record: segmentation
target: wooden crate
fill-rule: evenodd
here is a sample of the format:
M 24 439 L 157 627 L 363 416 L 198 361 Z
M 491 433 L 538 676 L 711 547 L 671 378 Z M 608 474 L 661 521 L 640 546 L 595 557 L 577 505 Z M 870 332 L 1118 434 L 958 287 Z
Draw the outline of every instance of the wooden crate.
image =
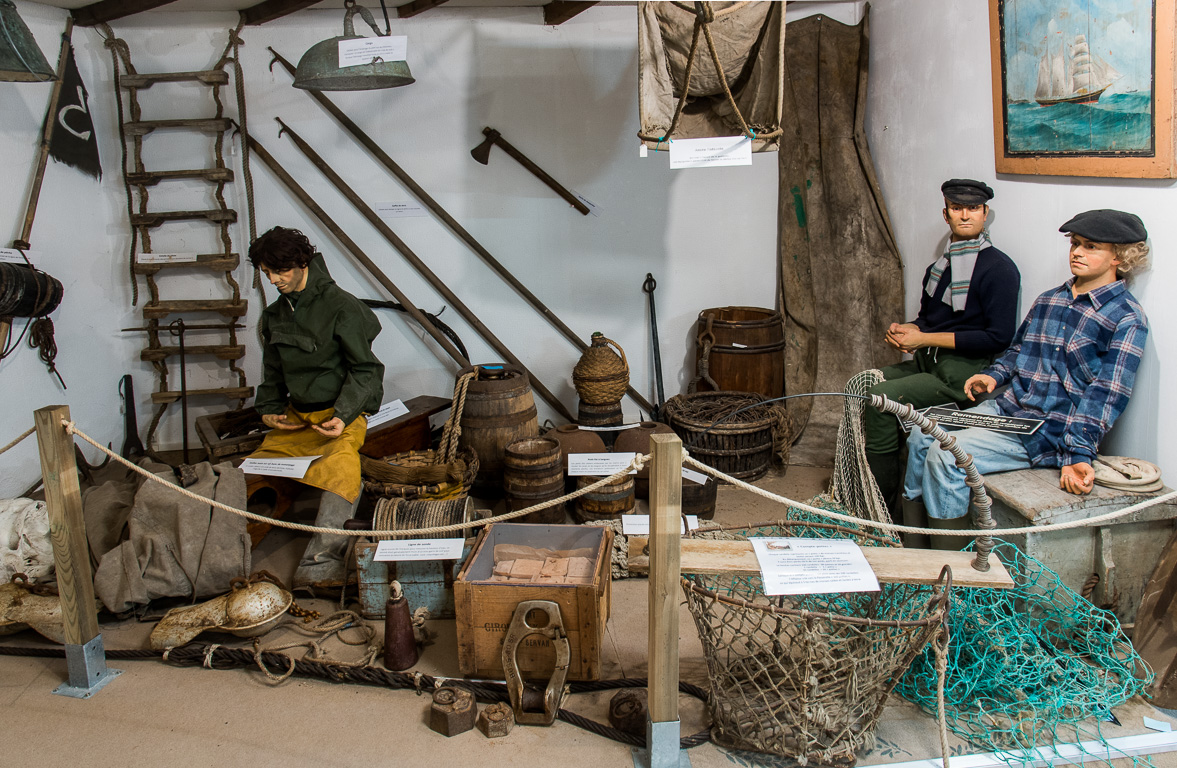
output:
M 230 411 L 198 417 L 195 421 L 196 433 L 207 452 L 208 462 L 215 464 L 228 460 L 234 460 L 246 457 L 259 447 L 269 430 L 263 423 L 253 407 L 238 411 Z M 221 438 L 231 429 L 239 431 L 244 427 L 258 430 L 247 434 Z
M 558 605 L 570 646 L 571 660 L 568 672 L 568 680 L 598 680 L 601 674 L 601 657 L 611 600 L 611 559 L 613 532 L 609 528 L 590 526 L 496 523 L 484 529 L 454 585 L 459 663 L 462 674 L 479 678 L 505 679 L 501 658 L 504 638 L 518 603 L 528 600 L 550 600 Z M 596 552 L 592 584 L 574 585 L 491 582 L 495 544 L 517 544 L 556 550 L 590 548 Z M 554 649 L 546 638 L 533 636 L 525 640 L 518 654 L 518 663 L 523 676 L 547 680 L 555 663 Z

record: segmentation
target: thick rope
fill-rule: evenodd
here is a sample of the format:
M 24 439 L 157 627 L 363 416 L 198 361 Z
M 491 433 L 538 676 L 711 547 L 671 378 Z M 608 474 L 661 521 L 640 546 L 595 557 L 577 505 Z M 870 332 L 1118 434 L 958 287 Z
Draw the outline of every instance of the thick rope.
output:
M 1 455 L 13 448 L 31 435 L 37 430 L 35 426 L 31 427 L 19 436 L 0 449 L 0 455 Z
M 1094 517 L 1063 523 L 1054 523 L 1045 525 L 1003 529 L 944 530 L 885 523 L 843 514 L 820 508 L 770 492 L 718 471 L 690 457 L 686 457 L 683 462 L 719 480 L 724 481 L 775 502 L 800 509 L 814 514 L 857 525 L 904 533 L 918 533 L 967 537 L 988 536 L 1001 537 L 1084 527 L 1097 527 L 1105 523 L 1150 507 L 1177 499 L 1177 491 Z
M 943 768 L 950 768 L 949 761 L 949 753 L 946 716 L 945 689 L 947 673 L 947 659 L 950 637 L 947 622 L 942 623 L 940 635 L 934 640 L 937 672 L 937 688 L 936 692 L 937 708 L 937 721 L 943 764 Z
M 559 498 L 545 501 L 529 507 L 493 517 L 429 528 L 382 532 L 362 531 L 314 526 L 284 521 L 233 507 L 190 491 L 165 480 L 119 455 L 112 450 L 102 445 L 76 427 L 76 423 L 62 419 L 61 423 L 69 435 L 74 435 L 97 448 L 108 456 L 135 472 L 180 494 L 209 506 L 264 524 L 305 532 L 354 537 L 395 538 L 408 535 L 417 536 L 440 534 L 475 528 L 524 516 L 584 495 L 628 475 L 631 471 L 643 469 L 650 455 L 638 456 L 623 470 Z

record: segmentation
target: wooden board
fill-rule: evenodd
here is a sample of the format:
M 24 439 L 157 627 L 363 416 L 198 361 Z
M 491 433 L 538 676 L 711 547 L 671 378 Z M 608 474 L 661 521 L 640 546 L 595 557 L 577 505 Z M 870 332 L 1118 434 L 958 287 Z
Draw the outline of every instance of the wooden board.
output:
M 973 553 L 886 547 L 862 547 L 863 553 L 880 583 L 935 584 L 945 563 L 951 566 L 954 587 L 1012 588 L 1014 582 L 997 556 L 990 556 L 990 571 L 981 573 L 972 567 Z M 681 539 L 681 573 L 717 575 L 760 575 L 760 568 L 751 543 L 745 540 L 723 540 Z M 629 568 L 631 572 L 646 573 L 649 568 L 649 557 L 643 553 L 647 545 L 647 538 L 633 536 L 629 538 Z
M 372 428 L 367 431 L 364 443 L 358 452 L 368 457 L 378 459 L 394 454 L 415 450 L 423 450 L 429 448 L 431 435 L 430 424 L 430 417 L 450 407 L 451 398 L 426 395 L 421 395 L 403 402 L 409 413 Z
M 1059 469 L 1027 469 L 990 475 L 985 477 L 985 486 L 995 503 L 1006 506 L 1032 525 L 1069 522 L 1078 519 L 1084 519 L 1116 510 L 1173 491 L 1167 487 L 1155 493 L 1137 494 L 1096 485 L 1090 494 L 1079 495 L 1071 494 L 1059 488 Z M 1174 504 L 1161 504 L 1117 520 L 1110 524 L 1118 524 L 1172 518 Z

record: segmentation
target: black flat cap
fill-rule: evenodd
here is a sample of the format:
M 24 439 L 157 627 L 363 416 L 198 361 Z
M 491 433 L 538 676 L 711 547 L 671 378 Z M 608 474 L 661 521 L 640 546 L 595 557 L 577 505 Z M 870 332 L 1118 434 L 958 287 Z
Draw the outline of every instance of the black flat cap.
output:
M 1075 234 L 1097 242 L 1122 244 L 1146 241 L 1148 235 L 1146 229 L 1139 217 L 1130 213 L 1108 209 L 1099 209 L 1081 213 L 1075 216 L 1060 227 L 1059 232 Z
M 980 181 L 969 179 L 950 179 L 942 184 L 941 188 L 943 196 L 951 202 L 966 205 L 977 205 L 984 204 L 994 197 L 994 192 L 989 186 Z

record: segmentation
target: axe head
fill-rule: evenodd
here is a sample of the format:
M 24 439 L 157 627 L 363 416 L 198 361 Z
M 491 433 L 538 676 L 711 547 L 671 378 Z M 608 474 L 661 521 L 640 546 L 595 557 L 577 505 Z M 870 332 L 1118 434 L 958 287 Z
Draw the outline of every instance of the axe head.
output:
M 488 127 L 483 132 L 487 137 L 483 142 L 471 151 L 471 156 L 478 162 L 484 165 L 488 165 L 489 155 L 494 144 L 500 135 L 499 132 Z

